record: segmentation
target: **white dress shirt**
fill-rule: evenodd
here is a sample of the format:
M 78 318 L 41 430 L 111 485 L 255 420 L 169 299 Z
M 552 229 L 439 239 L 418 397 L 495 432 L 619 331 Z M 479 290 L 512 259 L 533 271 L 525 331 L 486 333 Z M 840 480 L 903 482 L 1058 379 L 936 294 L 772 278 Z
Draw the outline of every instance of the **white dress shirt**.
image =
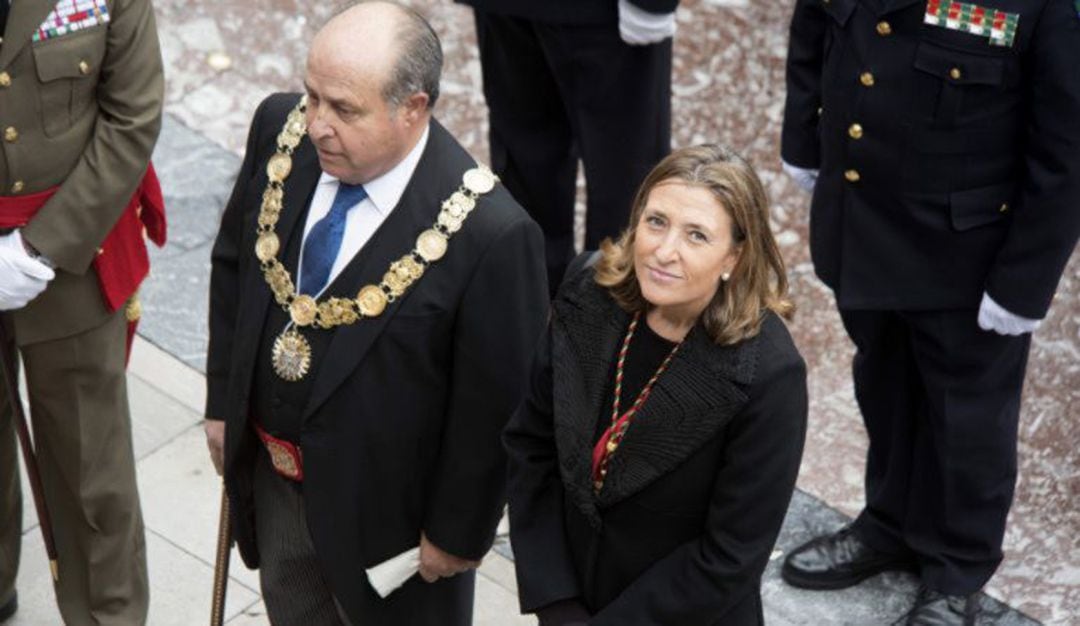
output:
M 342 243 L 326 283 L 328 287 L 344 268 L 363 247 L 398 203 L 418 164 L 428 140 L 430 127 L 426 127 L 419 141 L 400 163 L 381 176 L 363 185 L 368 197 L 347 211 Z M 329 212 L 339 187 L 339 179 L 322 172 L 311 202 L 303 232 L 304 243 L 313 226 Z M 303 246 L 300 253 L 300 265 L 297 269 L 296 276 L 302 276 Z

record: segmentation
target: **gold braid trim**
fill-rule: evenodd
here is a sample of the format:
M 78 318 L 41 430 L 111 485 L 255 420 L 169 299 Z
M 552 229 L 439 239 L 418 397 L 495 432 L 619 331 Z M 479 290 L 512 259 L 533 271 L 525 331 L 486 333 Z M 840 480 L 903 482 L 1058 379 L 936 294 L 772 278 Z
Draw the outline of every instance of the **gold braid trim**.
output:
M 461 229 L 468 215 L 475 209 L 477 199 L 493 189 L 499 178 L 486 167 L 480 166 L 464 172 L 461 187 L 443 202 L 435 224 L 419 234 L 412 250 L 392 263 L 379 284 L 369 284 L 362 287 L 354 299 L 331 297 L 318 301 L 308 295 L 297 294 L 291 275 L 277 258 L 282 244 L 275 230 L 283 206 L 284 182 L 292 171 L 292 155 L 306 133 L 305 115 L 306 101 L 305 95 L 288 115 L 284 126 L 277 138 L 277 150 L 267 163 L 268 184 L 265 189 L 258 219 L 255 253 L 267 283 L 277 302 L 290 316 L 293 323 L 299 327 L 331 328 L 354 323 L 361 319 L 376 317 L 420 279 L 428 268 L 445 255 L 450 238 Z

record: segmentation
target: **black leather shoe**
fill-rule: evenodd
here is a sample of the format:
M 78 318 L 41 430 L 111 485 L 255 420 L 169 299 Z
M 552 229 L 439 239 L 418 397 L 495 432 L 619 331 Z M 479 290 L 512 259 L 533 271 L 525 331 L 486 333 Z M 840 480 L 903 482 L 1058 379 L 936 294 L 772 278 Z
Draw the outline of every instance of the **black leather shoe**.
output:
M 7 621 L 10 618 L 16 613 L 18 607 L 17 598 L 17 593 L 13 593 L 11 599 L 0 607 L 0 623 Z
M 855 585 L 865 579 L 884 571 L 913 569 L 913 561 L 899 556 L 880 552 L 870 547 L 858 538 L 848 525 L 833 534 L 819 537 L 808 542 L 790 553 L 785 560 L 781 573 L 783 580 L 795 587 L 819 590 L 841 589 Z
M 976 593 L 966 596 L 955 596 L 947 595 L 921 587 L 915 605 L 912 610 L 898 621 L 895 625 L 914 626 L 974 626 L 980 613 L 980 607 Z

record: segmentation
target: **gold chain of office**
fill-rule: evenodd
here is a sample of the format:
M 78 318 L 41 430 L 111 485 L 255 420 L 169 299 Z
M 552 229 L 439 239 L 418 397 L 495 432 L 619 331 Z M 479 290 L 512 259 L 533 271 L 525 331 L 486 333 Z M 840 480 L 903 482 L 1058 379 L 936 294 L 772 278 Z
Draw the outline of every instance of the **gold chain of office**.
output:
M 274 370 L 283 380 L 299 381 L 310 368 L 311 352 L 310 345 L 297 329 L 307 327 L 327 329 L 378 316 L 422 277 L 426 269 L 445 255 L 451 236 L 461 229 L 466 219 L 475 207 L 477 199 L 493 189 L 498 179 L 487 167 L 479 166 L 464 172 L 461 186 L 443 202 L 434 226 L 420 233 L 412 250 L 391 264 L 379 284 L 369 284 L 362 287 L 354 298 L 329 297 L 319 301 L 309 295 L 297 293 L 291 275 L 277 257 L 282 244 L 275 230 L 283 206 L 284 184 L 292 169 L 292 155 L 306 133 L 305 113 L 307 100 L 305 95 L 289 114 L 277 140 L 277 150 L 267 164 L 268 183 L 264 191 L 257 223 L 256 254 L 265 279 L 277 302 L 289 315 L 293 325 L 276 338 L 272 352 Z

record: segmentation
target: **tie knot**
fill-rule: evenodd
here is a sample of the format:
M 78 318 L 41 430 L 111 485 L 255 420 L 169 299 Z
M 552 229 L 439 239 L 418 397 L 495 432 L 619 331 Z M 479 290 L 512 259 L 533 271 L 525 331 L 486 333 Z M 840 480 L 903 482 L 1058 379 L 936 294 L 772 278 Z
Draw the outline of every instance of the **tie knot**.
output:
M 369 196 L 362 185 L 354 185 L 342 182 L 339 182 L 339 188 L 336 194 L 333 204 L 344 208 L 351 208 Z

